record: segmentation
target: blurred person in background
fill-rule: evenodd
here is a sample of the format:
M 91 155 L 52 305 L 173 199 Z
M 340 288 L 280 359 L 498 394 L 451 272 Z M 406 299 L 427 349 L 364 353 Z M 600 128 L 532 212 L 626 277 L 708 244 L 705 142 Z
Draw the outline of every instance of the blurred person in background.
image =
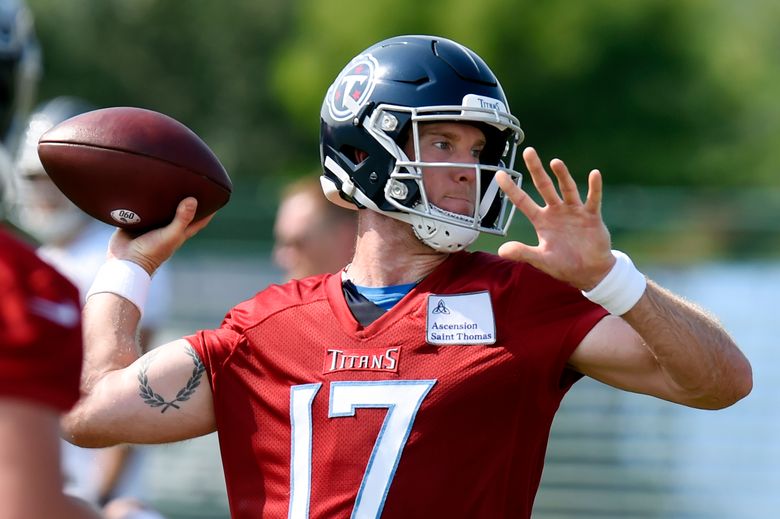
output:
M 9 151 L 15 148 L 15 139 L 35 99 L 38 84 L 41 74 L 41 56 L 39 44 L 35 33 L 33 16 L 26 3 L 21 0 L 1 0 L 0 6 L 0 68 L 0 139 Z
M 286 281 L 293 279 L 300 279 L 320 273 L 336 273 L 345 267 L 353 256 L 357 225 L 357 212 L 331 203 L 324 196 L 318 175 L 302 178 L 289 184 L 282 192 L 275 220 L 273 258 L 275 262 L 284 272 Z
M 41 135 L 54 126 L 69 118 L 93 109 L 92 105 L 81 98 L 62 96 L 41 103 L 32 113 L 20 137 L 20 144 L 15 157 L 15 173 L 17 177 L 17 198 L 14 215 L 17 225 L 40 243 L 37 253 L 39 257 L 54 267 L 78 287 L 82 303 L 98 269 L 105 260 L 105 246 L 115 229 L 90 217 L 63 195 L 45 172 L 37 153 L 37 144 Z M 127 444 L 104 449 L 84 449 L 63 441 L 63 464 L 65 472 L 66 492 L 101 506 L 115 498 L 133 498 L 127 503 L 144 503 L 147 495 L 142 470 L 146 451 Z M 170 279 L 166 268 L 159 273 L 159 286 L 155 288 L 150 307 L 141 324 L 140 345 L 145 352 L 156 329 L 167 314 L 170 300 Z
M 4 145 L 0 144 L 0 519 L 94 519 L 100 516 L 88 503 L 63 494 L 63 476 L 60 468 L 60 415 L 70 409 L 79 397 L 79 377 L 82 359 L 82 342 L 80 300 L 77 288 L 49 265 L 38 259 L 30 246 L 13 236 L 5 222 L 6 206 L 14 197 L 12 163 Z M 0 129 L 4 137 L 19 112 L 20 78 L 28 65 L 30 42 L 33 37 L 31 16 L 25 4 L 16 0 L 0 0 Z
M 695 408 L 721 409 L 745 397 L 753 387 L 750 364 L 722 326 L 705 312 L 647 279 L 626 255 L 612 250 L 610 236 L 601 215 L 602 179 L 598 169 L 590 172 L 585 200 L 562 160 L 550 161 L 551 176 L 532 147 L 521 155 L 544 205 L 537 204 L 520 186 L 521 174 L 512 168 L 523 133 L 494 74 L 475 52 L 446 38 L 408 35 L 381 41 L 364 50 L 344 67 L 327 92 L 321 110 L 321 156 L 326 196 L 335 204 L 359 208 L 357 241 L 352 262 L 337 274 L 324 274 L 271 286 L 229 310 L 218 330 L 200 330 L 139 357 L 135 334 L 152 274 L 184 243 L 208 224 L 208 217 L 193 223 L 197 200 L 183 199 L 171 224 L 139 236 L 117 231 L 109 244 L 109 257 L 91 288 L 84 315 L 86 371 L 82 378 L 82 399 L 62 423 L 78 444 L 100 446 L 126 441 L 153 443 L 176 441 L 218 431 L 232 518 L 508 518 L 529 517 L 541 476 L 552 421 L 566 392 L 584 375 L 626 391 L 632 391 Z M 482 233 L 504 235 L 517 208 L 537 232 L 538 246 L 508 241 L 494 254 L 465 250 Z
M 60 415 L 70 409 L 79 398 L 79 377 L 82 359 L 82 342 L 80 300 L 77 288 L 49 265 L 37 258 L 33 249 L 10 233 L 2 221 L 2 207 L 0 207 L 0 519 L 98 518 L 98 513 L 86 502 L 63 493 L 64 481 L 61 465 Z M 11 162 L 0 158 L 0 168 L 7 168 Z M 3 190 L 4 182 L 0 182 L 0 195 Z

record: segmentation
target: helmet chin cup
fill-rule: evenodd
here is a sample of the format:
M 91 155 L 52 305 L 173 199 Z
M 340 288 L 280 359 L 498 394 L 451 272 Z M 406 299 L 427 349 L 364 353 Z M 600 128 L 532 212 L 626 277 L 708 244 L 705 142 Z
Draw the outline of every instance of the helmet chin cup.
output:
M 438 220 L 417 214 L 408 214 L 407 218 L 413 229 L 416 237 L 424 244 L 439 252 L 450 253 L 463 250 L 476 240 L 479 235 L 479 231 L 473 228 L 469 228 Z M 441 209 L 431 204 L 430 211 L 441 216 L 447 216 L 461 219 L 468 218 Z

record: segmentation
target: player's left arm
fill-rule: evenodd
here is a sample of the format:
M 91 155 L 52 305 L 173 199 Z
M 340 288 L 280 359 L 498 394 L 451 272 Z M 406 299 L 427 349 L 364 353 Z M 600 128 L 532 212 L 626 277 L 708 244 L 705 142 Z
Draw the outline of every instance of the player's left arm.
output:
M 752 387 L 752 376 L 750 364 L 725 330 L 715 319 L 696 306 L 649 281 L 645 292 L 636 304 L 622 316 L 607 316 L 588 333 L 569 359 L 570 366 L 577 371 L 608 384 L 625 390 L 647 394 L 692 407 L 708 409 L 717 409 L 729 406 L 747 395 Z
M 693 407 L 718 408 L 730 405 L 748 394 L 753 386 L 750 364 L 721 325 L 703 311 L 652 282 L 648 282 L 646 289 L 634 306 L 621 316 L 608 316 L 596 325 L 577 348 L 568 362 L 573 369 L 621 389 L 648 394 Z M 531 246 L 517 242 L 506 242 L 499 250 L 500 256 L 530 264 L 552 276 L 582 290 L 591 290 L 605 278 L 617 261 L 611 252 L 610 236 L 601 216 L 602 180 L 598 169 L 589 174 L 587 198 L 582 201 L 576 184 L 564 163 L 556 158 L 549 164 L 557 180 L 558 190 L 533 149 L 528 147 L 522 154 L 532 180 L 544 203 L 540 205 L 534 201 L 503 172 L 496 174 L 500 186 L 536 229 L 539 245 Z

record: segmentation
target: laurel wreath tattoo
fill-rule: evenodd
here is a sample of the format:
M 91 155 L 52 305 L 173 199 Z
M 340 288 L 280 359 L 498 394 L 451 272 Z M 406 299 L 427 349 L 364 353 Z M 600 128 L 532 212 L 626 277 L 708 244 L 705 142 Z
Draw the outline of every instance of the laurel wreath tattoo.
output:
M 187 345 L 186 353 L 193 360 L 194 366 L 191 376 L 184 387 L 178 391 L 174 399 L 170 401 L 166 401 L 164 397 L 154 391 L 149 383 L 147 375 L 147 371 L 151 362 L 156 355 L 148 355 L 142 364 L 137 378 L 140 384 L 140 391 L 139 395 L 143 399 L 145 403 L 154 408 L 162 407 L 161 414 L 170 408 L 181 409 L 177 403 L 189 400 L 201 382 L 201 378 L 205 370 L 205 367 L 191 346 Z

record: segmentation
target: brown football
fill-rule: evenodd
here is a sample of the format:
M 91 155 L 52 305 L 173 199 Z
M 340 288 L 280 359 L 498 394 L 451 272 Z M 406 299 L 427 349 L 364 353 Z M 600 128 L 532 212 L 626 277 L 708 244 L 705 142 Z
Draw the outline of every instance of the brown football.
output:
M 196 220 L 213 213 L 227 203 L 233 190 L 231 180 L 217 157 L 199 136 L 177 120 L 155 111 L 133 107 L 111 107 L 81 114 L 64 121 L 42 135 L 38 144 L 38 154 L 47 173 L 60 190 L 76 205 L 91 216 L 106 223 L 135 232 L 140 232 L 167 225 L 173 219 L 177 205 L 184 198 L 192 196 L 198 200 Z

